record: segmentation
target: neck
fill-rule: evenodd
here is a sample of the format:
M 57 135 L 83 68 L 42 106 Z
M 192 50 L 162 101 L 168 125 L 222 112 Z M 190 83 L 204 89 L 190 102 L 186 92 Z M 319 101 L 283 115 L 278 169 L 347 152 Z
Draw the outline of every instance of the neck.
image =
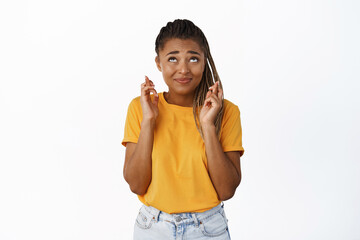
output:
M 181 95 L 168 91 L 170 92 L 164 92 L 164 97 L 167 103 L 177 105 L 184 107 L 192 107 L 193 105 L 193 101 L 194 93 L 186 95 Z

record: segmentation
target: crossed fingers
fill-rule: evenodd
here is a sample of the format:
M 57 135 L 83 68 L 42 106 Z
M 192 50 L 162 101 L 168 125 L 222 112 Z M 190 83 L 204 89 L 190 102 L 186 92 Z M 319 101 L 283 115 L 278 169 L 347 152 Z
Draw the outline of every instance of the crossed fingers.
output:
M 158 96 L 158 94 L 154 87 L 155 87 L 154 83 L 146 76 L 145 77 L 145 82 L 141 84 L 141 89 L 142 95 L 146 96 L 149 95 L 151 94 L 149 93 L 153 93 L 157 98 Z
M 206 99 L 209 101 L 206 101 L 206 105 L 209 106 L 216 102 L 220 104 L 221 105 L 222 103 L 223 91 L 220 87 L 219 85 L 219 81 L 218 80 L 215 84 L 210 87 L 208 93 L 207 91 Z

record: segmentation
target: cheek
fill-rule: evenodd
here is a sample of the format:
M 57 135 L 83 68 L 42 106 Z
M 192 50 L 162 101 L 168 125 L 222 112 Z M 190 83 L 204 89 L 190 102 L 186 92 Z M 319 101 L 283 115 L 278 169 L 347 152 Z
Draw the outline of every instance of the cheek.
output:
M 174 71 L 173 67 L 169 65 L 163 65 L 162 71 L 164 75 L 168 75 L 173 73 Z
M 201 77 L 204 71 L 204 67 L 203 66 L 199 66 L 193 69 L 193 74 L 199 77 Z

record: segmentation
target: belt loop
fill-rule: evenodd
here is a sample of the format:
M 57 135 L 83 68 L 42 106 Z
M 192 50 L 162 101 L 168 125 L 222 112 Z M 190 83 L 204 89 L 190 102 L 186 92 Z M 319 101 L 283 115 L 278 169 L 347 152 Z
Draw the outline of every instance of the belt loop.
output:
M 159 221 L 159 216 L 161 211 L 159 209 L 152 207 L 152 212 L 151 210 L 154 219 L 156 223 L 157 222 Z
M 195 227 L 199 227 L 199 223 L 197 217 L 196 218 L 196 213 L 191 213 L 191 215 L 194 221 L 195 225 Z
M 148 207 L 144 205 L 148 210 L 148 211 L 152 216 L 156 223 L 157 222 L 159 221 L 159 216 L 161 211 L 158 209 L 154 207 L 150 206 L 148 206 Z
M 221 207 L 224 208 L 224 202 L 221 202 Z
M 155 217 L 155 221 L 158 222 L 159 221 L 159 217 L 161 212 L 162 211 L 158 210 L 154 217 Z

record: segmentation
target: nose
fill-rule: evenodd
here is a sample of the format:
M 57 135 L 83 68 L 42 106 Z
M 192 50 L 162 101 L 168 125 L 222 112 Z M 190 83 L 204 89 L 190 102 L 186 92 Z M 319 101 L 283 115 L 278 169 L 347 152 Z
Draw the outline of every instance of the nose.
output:
M 180 61 L 179 68 L 179 73 L 184 74 L 188 73 L 189 72 L 189 68 L 187 62 L 183 61 L 181 63 Z

